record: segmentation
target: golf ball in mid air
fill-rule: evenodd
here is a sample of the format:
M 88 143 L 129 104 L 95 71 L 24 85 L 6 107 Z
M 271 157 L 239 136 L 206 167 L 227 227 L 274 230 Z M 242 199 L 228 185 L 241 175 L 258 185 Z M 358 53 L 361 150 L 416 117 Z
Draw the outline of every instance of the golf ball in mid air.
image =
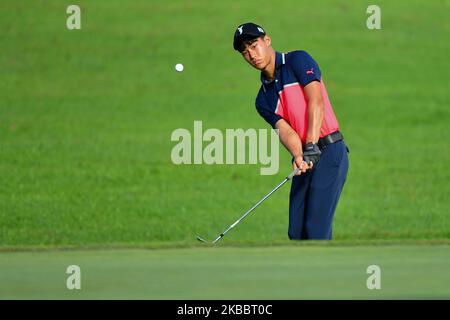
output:
M 176 71 L 181 72 L 183 71 L 184 67 L 182 64 L 178 63 L 175 67 Z

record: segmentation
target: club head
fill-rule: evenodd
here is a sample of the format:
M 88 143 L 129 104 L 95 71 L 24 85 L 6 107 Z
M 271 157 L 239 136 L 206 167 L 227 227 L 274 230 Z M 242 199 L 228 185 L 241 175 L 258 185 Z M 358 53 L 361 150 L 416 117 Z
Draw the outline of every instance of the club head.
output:
M 196 238 L 197 240 L 204 243 L 208 243 L 206 240 L 201 237 L 197 235 Z

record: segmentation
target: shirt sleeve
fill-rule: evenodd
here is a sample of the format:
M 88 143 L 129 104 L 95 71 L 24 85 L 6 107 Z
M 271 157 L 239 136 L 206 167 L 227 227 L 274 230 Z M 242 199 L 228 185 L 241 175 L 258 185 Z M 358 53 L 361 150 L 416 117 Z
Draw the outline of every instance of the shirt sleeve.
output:
M 275 125 L 278 120 L 282 119 L 282 117 L 274 112 L 270 110 L 269 106 L 264 96 L 261 91 L 260 91 L 256 99 L 255 105 L 258 112 L 263 119 L 273 127 L 271 128 L 275 128 Z
M 295 75 L 301 86 L 305 86 L 313 81 L 320 81 L 321 77 L 321 72 L 319 67 L 317 63 L 307 52 L 303 51 L 295 51 L 289 54 L 290 58 L 290 64 L 293 70 Z

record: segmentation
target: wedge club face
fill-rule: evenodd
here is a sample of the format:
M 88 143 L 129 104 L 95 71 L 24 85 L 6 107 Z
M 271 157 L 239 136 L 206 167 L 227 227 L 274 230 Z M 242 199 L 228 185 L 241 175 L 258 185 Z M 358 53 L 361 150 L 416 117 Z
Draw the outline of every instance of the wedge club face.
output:
M 201 237 L 197 235 L 196 237 L 198 241 L 205 243 L 210 243 Z
M 221 235 L 213 241 L 208 241 L 205 239 L 197 235 L 196 238 L 199 241 L 204 243 L 213 244 L 217 243 L 223 236 L 224 235 Z

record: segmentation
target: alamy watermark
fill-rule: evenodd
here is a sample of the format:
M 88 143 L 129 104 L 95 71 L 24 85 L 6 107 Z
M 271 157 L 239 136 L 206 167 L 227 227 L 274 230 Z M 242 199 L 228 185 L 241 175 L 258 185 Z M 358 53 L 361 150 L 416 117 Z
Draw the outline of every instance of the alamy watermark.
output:
M 370 265 L 369 267 L 368 265 L 366 272 L 371 275 L 367 278 L 366 285 L 369 290 L 377 289 L 380 290 L 381 288 L 381 268 L 377 265 Z
M 377 29 L 381 29 L 381 10 L 379 6 L 377 5 L 369 5 L 367 8 L 366 13 L 368 14 L 372 14 L 367 18 L 366 23 L 366 25 L 369 30 Z
M 172 148 L 171 155 L 172 163 L 177 165 L 184 164 L 257 164 L 259 163 L 264 166 L 260 168 L 261 175 L 273 175 L 279 172 L 279 145 L 278 130 L 266 129 L 226 129 L 224 133 L 220 130 L 215 128 L 210 128 L 204 131 L 202 121 L 194 121 L 192 134 L 188 129 L 182 128 L 175 129 L 171 135 L 171 142 L 179 142 Z
M 66 14 L 71 14 L 67 17 L 66 24 L 67 29 L 72 30 L 77 29 L 81 29 L 81 10 L 79 6 L 77 5 L 69 5 L 66 10 Z
M 68 274 L 69 275 L 66 281 L 66 285 L 67 289 L 71 290 L 75 289 L 80 290 L 81 288 L 81 270 L 79 266 L 77 265 L 69 265 L 66 270 L 66 274 Z

